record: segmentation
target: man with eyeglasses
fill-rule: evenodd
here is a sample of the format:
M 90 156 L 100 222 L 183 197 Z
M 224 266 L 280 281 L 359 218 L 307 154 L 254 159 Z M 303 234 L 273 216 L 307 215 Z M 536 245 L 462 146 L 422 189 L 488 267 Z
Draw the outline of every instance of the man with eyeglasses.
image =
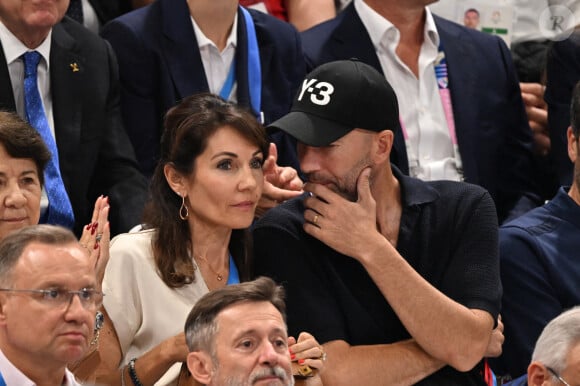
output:
M 580 385 L 580 305 L 562 313 L 547 324 L 540 335 L 536 343 L 531 362 L 528 367 L 527 374 L 505 385 L 509 386 L 555 386 L 559 385 L 572 386 Z
M 37 225 L 24 228 L 5 237 L 0 243 L 0 385 L 58 385 L 71 386 L 80 385 L 66 366 L 82 358 L 88 348 L 93 335 L 96 312 L 102 301 L 102 295 L 93 264 L 86 252 L 69 229 L 47 225 Z

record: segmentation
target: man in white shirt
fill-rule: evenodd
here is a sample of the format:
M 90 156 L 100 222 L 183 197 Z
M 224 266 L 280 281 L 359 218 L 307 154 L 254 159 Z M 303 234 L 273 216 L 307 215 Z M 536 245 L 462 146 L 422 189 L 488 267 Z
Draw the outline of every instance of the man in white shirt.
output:
M 66 366 L 82 358 L 92 341 L 96 312 L 102 301 L 102 294 L 99 289 L 94 267 L 85 251 L 71 232 L 63 228 L 49 225 L 39 225 L 24 228 L 9 235 L 0 242 L 0 384 L 26 386 L 80 385 Z
M 426 180 L 463 180 L 485 187 L 494 198 L 500 222 L 523 213 L 539 204 L 535 183 L 531 135 L 509 51 L 499 38 L 466 28 L 433 15 L 426 6 L 434 1 L 356 0 L 333 20 L 319 25 L 303 33 L 303 44 L 308 67 L 312 68 L 330 61 L 355 57 L 381 71 L 392 85 L 399 100 L 401 134 L 396 136 L 391 155 L 391 162 L 405 173 Z

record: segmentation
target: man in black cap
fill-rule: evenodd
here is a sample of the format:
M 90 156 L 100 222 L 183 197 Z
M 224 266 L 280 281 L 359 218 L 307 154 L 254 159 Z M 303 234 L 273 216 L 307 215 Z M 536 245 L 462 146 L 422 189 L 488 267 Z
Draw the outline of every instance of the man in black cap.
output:
M 291 112 L 271 125 L 297 138 L 300 165 L 307 178 L 306 195 L 289 201 L 270 211 L 254 227 L 256 274 L 272 276 L 287 288 L 288 324 L 290 332 L 309 331 L 323 344 L 328 357 L 322 383 L 330 385 L 484 385 L 485 368 L 482 358 L 486 355 L 500 306 L 501 291 L 498 264 L 497 218 L 494 204 L 488 192 L 477 186 L 461 182 L 441 181 L 426 182 L 406 176 L 390 164 L 389 157 L 395 132 L 400 129 L 397 99 L 386 79 L 370 66 L 354 60 L 326 63 L 307 75 L 295 98 Z

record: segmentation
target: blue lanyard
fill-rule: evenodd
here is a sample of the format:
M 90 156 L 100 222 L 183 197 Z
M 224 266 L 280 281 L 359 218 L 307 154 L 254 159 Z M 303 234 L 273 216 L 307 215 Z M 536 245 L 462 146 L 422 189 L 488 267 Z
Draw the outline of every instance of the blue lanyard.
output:
M 229 99 L 232 90 L 235 82 L 235 56 L 233 61 L 232 61 L 228 75 L 221 90 L 220 91 L 219 95 L 222 99 L 227 100 Z
M 248 50 L 248 80 L 250 101 L 251 107 L 257 118 L 260 123 L 264 123 L 261 107 L 261 93 L 262 87 L 261 68 L 259 50 L 255 29 L 255 26 L 250 14 L 246 9 L 240 6 L 246 25 L 246 30 Z
M 233 258 L 230 252 L 229 259 L 229 274 L 228 279 L 226 285 L 236 284 L 240 283 L 238 270 L 236 266 Z M 0 386 L 2 386 L 1 383 Z
M 6 386 L 6 383 L 1 373 L 0 374 L 0 386 Z

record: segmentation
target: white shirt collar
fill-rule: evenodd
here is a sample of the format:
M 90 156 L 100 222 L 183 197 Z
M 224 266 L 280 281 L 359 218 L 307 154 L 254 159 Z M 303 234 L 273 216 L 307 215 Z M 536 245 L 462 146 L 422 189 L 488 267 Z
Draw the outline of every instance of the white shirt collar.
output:
M 0 372 L 7 386 L 8 385 L 31 386 L 36 386 L 36 384 L 31 380 L 15 366 L 9 360 L 0 349 Z M 80 385 L 76 380 L 73 374 L 69 370 L 65 368 L 65 372 L 66 386 L 76 386 Z
M 198 45 L 199 49 L 209 46 L 217 47 L 214 42 L 209 39 L 203 32 L 197 24 L 192 16 L 191 17 L 195 35 Z M 235 48 L 237 44 L 237 33 L 238 15 L 237 11 L 236 13 L 233 24 L 228 38 L 224 50 L 228 48 L 230 45 Z
M 31 50 L 22 43 L 1 21 L 0 23 L 0 38 L 6 59 L 8 65 L 9 64 L 20 58 L 25 53 Z M 44 59 L 46 64 L 49 69 L 49 61 L 51 46 L 51 42 L 52 28 L 45 40 L 37 47 L 34 50 L 38 51 Z
M 395 35 L 393 40 L 398 42 L 400 37 L 398 29 L 388 20 L 374 10 L 363 1 L 365 0 L 354 0 L 354 6 L 363 24 L 367 30 L 375 49 L 379 47 L 387 36 L 388 33 Z M 431 12 L 428 7 L 425 7 L 426 13 L 426 17 L 424 31 L 424 41 L 429 42 L 438 47 L 439 45 L 439 35 Z

